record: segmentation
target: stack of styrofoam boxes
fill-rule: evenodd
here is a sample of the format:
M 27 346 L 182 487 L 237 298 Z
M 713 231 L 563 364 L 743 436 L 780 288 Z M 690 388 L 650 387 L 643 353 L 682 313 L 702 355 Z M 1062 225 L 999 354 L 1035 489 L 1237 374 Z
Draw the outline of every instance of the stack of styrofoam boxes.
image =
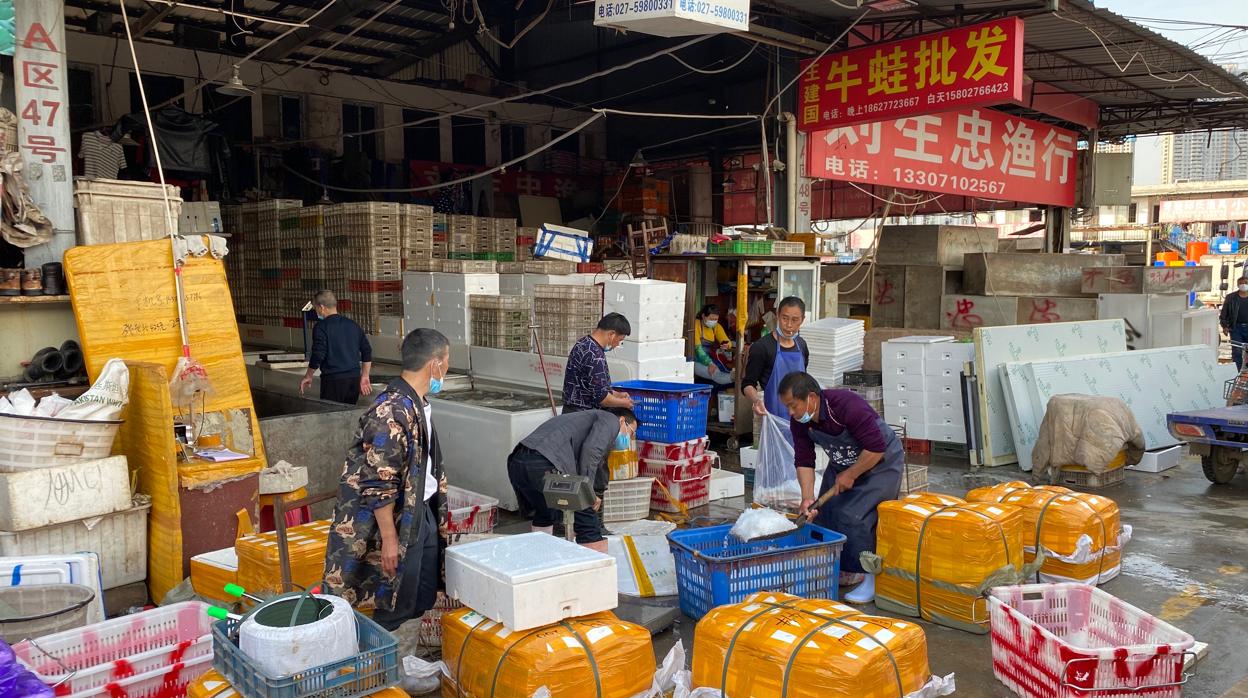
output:
M 527 352 L 532 350 L 530 325 L 532 324 L 534 298 L 517 295 L 470 295 L 469 300 L 472 346 Z
M 907 438 L 953 443 L 966 443 L 961 382 L 962 365 L 974 358 L 973 344 L 953 342 L 951 337 L 912 336 L 891 340 L 883 344 L 882 357 L 885 419 L 891 424 L 905 427 Z
M 449 216 L 444 213 L 438 213 L 434 212 L 432 216 L 433 246 L 433 259 L 447 259 L 449 247 Z
M 448 259 L 473 259 L 473 254 L 476 249 L 476 220 L 474 216 L 454 214 L 447 216 L 448 228 Z
M 300 209 L 298 245 L 300 252 L 300 262 L 301 266 L 300 285 L 301 293 L 296 306 L 292 306 L 292 311 L 297 312 L 321 290 L 329 289 L 326 268 L 325 228 L 324 221 L 326 206 L 317 205 Z
M 364 203 L 338 204 L 343 212 L 343 224 L 347 235 L 348 295 L 351 309 L 350 315 L 367 333 L 376 334 L 380 332 L 382 316 L 395 317 L 402 315 L 402 253 L 400 231 L 400 203 L 369 202 Z
M 303 272 L 301 234 L 300 225 L 302 208 L 289 208 L 279 211 L 279 257 L 281 261 L 281 279 L 279 297 L 282 325 L 289 328 L 301 327 L 300 310 L 309 299 L 303 295 L 301 278 Z
M 246 236 L 243 230 L 241 206 L 222 206 L 222 232 L 227 235 L 229 252 L 223 261 L 226 273 L 228 285 L 237 322 L 241 324 L 246 323 L 246 301 L 245 290 L 246 286 L 245 243 Z
M 437 329 L 435 294 L 433 277 L 436 273 L 426 272 L 406 271 L 403 275 L 403 288 L 404 330 L 408 332 L 420 328 Z
M 402 240 L 404 269 L 411 268 L 414 260 L 430 260 L 434 258 L 433 217 L 432 207 L 423 205 L 401 204 L 400 233 Z
M 470 295 L 499 295 L 499 275 L 495 273 L 471 273 L 465 274 L 436 272 L 431 274 L 434 304 L 434 327 L 448 338 L 452 345 L 471 345 L 471 322 Z
M 713 465 L 718 461 L 717 453 L 707 450 L 709 440 L 705 435 L 698 438 L 675 444 L 645 441 L 638 441 L 639 476 L 655 478 L 656 483 L 652 491 L 651 510 L 671 513 L 680 513 L 679 503 L 690 509 L 706 505 L 709 501 Z
M 595 286 L 539 284 L 534 287 L 533 295 L 535 324 L 539 327 L 538 332 L 542 353 L 550 355 L 567 356 L 573 345 L 584 336 L 592 332 L 603 314 L 601 291 Z
M 78 582 L 94 588 L 107 590 L 145 580 L 147 575 L 147 524 L 151 499 L 141 494 L 132 499 L 127 459 L 122 455 L 107 458 L 33 467 L 18 463 L 0 463 L 0 566 L 13 570 L 12 580 L 0 584 L 6 586 L 22 584 L 23 557 L 72 555 L 86 550 L 99 556 L 100 581 L 85 579 Z M 37 562 L 26 559 L 27 583 L 38 584 Z M 102 614 L 90 614 L 91 622 L 103 620 Z
M 678 382 L 693 382 L 692 364 L 686 361 L 684 335 L 685 301 L 685 284 L 645 279 L 605 280 L 603 295 L 603 316 L 613 312 L 622 314 L 631 324 L 631 335 L 610 358 L 634 363 L 636 378 L 643 380 L 662 380 Z

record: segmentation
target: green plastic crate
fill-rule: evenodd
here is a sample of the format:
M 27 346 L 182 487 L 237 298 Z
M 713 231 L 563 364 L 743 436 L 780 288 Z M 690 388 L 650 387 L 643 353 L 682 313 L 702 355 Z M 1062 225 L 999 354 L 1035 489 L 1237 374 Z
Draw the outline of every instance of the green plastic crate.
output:
M 709 243 L 708 248 L 708 253 L 713 254 L 758 255 L 770 255 L 772 251 L 772 241 L 743 241 L 737 240 L 725 243 Z

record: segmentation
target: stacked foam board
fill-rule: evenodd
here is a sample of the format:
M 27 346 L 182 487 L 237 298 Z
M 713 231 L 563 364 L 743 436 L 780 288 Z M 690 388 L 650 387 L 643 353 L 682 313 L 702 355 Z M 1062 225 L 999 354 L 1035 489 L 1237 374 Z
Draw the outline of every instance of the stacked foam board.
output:
M 620 359 L 635 364 L 640 379 L 671 379 L 680 382 L 692 382 L 692 367 L 684 355 L 685 284 L 645 279 L 625 279 L 621 280 L 608 280 L 604 283 L 603 314 L 620 313 L 630 322 L 632 333 L 617 351 Z
M 842 385 L 844 372 L 860 369 L 863 363 L 865 330 L 863 321 L 840 318 L 827 318 L 802 326 L 801 336 L 805 338 L 810 353 L 808 371 L 824 388 Z
M 912 336 L 895 339 L 885 343 L 882 355 L 884 406 L 884 418 L 891 424 L 905 427 L 907 437 L 949 443 L 966 443 L 961 377 L 964 364 L 974 358 L 974 345 L 967 343 L 955 343 L 948 337 Z
M 434 327 L 448 338 L 452 344 L 471 344 L 471 322 L 470 295 L 499 295 L 499 274 L 462 274 L 437 272 L 430 274 L 433 291 L 432 296 L 434 300 Z

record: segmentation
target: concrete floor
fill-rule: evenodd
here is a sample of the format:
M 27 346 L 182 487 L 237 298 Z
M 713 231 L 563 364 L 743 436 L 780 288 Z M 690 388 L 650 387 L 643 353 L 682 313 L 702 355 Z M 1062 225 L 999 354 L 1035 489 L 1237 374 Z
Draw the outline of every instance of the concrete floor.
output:
M 1125 483 L 1102 492 L 1118 501 L 1124 522 L 1134 525 L 1134 538 L 1127 547 L 1122 574 L 1102 588 L 1132 604 L 1171 623 L 1210 645 L 1207 657 L 1197 664 L 1183 694 L 1194 698 L 1219 697 L 1248 676 L 1244 647 L 1248 639 L 1248 569 L 1244 534 L 1248 527 L 1248 474 L 1241 473 L 1230 486 L 1213 486 L 1203 477 L 1198 460 L 1188 459 L 1180 467 L 1159 475 L 1128 472 Z M 990 639 L 923 622 L 927 634 L 930 668 L 937 674 L 956 673 L 959 697 L 1005 698 L 1014 695 L 992 676 Z M 994 482 L 1028 478 L 1012 466 L 985 470 L 971 476 L 969 464 L 943 460 L 929 471 L 933 491 L 962 496 L 971 488 Z M 655 636 L 655 651 L 660 659 L 678 639 L 691 651 L 694 623 L 681 615 L 673 627 Z M 746 503 L 742 500 L 722 502 L 695 513 L 715 518 L 731 518 Z

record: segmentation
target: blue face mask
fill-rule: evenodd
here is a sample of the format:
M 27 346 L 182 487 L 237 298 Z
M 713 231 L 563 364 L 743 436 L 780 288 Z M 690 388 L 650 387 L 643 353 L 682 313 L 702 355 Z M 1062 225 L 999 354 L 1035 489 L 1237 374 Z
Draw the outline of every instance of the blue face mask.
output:
M 630 436 L 626 433 L 621 432 L 616 436 L 614 450 L 620 451 L 623 450 L 630 450 L 631 444 Z
M 431 375 L 429 389 L 429 394 L 436 394 L 442 391 L 443 384 L 443 378 L 436 378 Z
M 808 412 L 797 418 L 799 422 L 805 424 L 811 422 L 813 418 L 813 413 Z

